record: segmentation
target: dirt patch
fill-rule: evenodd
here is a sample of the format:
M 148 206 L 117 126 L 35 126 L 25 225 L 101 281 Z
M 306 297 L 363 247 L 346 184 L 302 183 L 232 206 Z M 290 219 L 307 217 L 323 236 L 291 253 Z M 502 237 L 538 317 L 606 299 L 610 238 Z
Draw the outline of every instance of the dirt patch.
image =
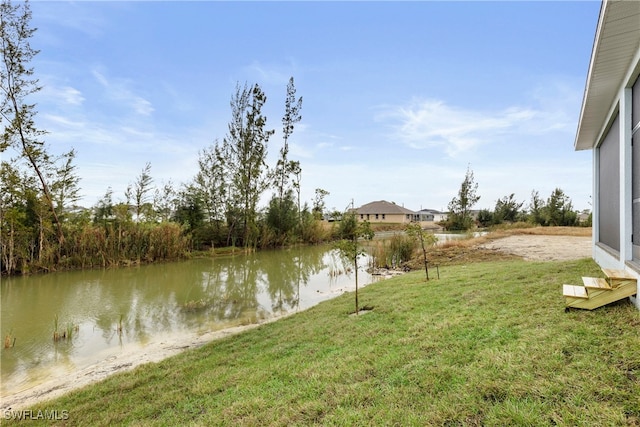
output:
M 494 240 L 480 245 L 477 248 L 500 252 L 521 257 L 526 260 L 545 261 L 578 259 L 591 257 L 592 252 L 591 237 L 581 236 L 537 235 L 514 235 Z
M 434 266 L 438 265 L 442 266 L 480 262 L 519 259 L 542 261 L 565 260 L 585 258 L 591 257 L 591 230 L 587 228 L 538 227 L 524 229 L 502 230 L 475 238 L 448 241 L 429 248 L 427 255 L 430 265 Z M 421 257 L 417 257 L 408 264 L 413 269 L 420 269 L 422 262 Z

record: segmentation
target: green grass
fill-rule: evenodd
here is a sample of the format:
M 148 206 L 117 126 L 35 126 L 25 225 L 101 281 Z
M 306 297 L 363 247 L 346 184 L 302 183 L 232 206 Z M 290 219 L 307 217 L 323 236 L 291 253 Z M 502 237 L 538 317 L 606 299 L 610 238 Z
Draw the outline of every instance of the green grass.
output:
M 420 271 L 368 286 L 360 291 L 361 304 L 374 306 L 373 310 L 361 316 L 347 316 L 353 305 L 353 294 L 344 295 L 296 315 L 201 347 L 158 363 L 146 365 L 33 408 L 37 410 L 68 410 L 69 420 L 59 422 L 65 425 L 410 425 L 640 425 L 640 314 L 627 300 L 593 311 L 564 311 L 561 283 L 581 283 L 580 276 L 601 274 L 593 260 L 577 261 L 536 263 L 519 261 L 491 262 L 441 268 L 441 279 L 425 282 Z

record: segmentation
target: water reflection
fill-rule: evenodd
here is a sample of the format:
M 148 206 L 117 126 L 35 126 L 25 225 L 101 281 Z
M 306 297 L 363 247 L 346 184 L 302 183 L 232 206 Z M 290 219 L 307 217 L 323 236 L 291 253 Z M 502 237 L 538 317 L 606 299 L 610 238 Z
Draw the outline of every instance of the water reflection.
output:
M 10 333 L 16 340 L 15 347 L 1 350 L 2 395 L 6 394 L 44 380 L 49 376 L 90 365 L 103 357 L 106 351 L 112 352 L 131 344 L 144 344 L 159 335 L 171 332 L 216 330 L 231 326 L 254 323 L 270 317 L 306 308 L 340 293 L 341 289 L 353 287 L 353 277 L 334 273 L 343 270 L 335 253 L 327 247 L 307 247 L 212 259 L 203 259 L 122 269 L 66 272 L 37 276 L 2 279 L 1 292 L 1 326 L 3 338 Z M 54 342 L 53 337 L 55 315 L 59 318 L 58 327 L 62 331 L 70 327 L 73 331 L 71 338 Z M 362 284 L 370 283 L 373 278 L 363 271 L 359 277 Z

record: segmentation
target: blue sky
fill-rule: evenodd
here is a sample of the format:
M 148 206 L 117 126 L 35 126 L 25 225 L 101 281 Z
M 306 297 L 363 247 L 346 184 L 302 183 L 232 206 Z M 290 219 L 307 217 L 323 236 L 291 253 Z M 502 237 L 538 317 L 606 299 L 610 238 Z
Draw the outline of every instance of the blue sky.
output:
M 269 142 L 269 162 L 273 166 L 283 140 L 281 131 L 287 80 L 293 75 L 298 96 L 303 96 L 302 118 L 291 138 L 291 158 L 302 163 L 302 200 L 311 202 L 316 188 L 327 189 L 326 207 L 344 210 L 353 198 L 356 206 L 376 200 L 392 201 L 411 209 L 430 208 L 444 210 L 459 189 L 468 166 L 472 169 L 481 199 L 475 207 L 493 209 L 496 200 L 512 193 L 527 206 L 533 189 L 546 199 L 557 186 L 570 196 L 576 209 L 590 208 L 591 180 L 591 152 L 574 152 L 573 144 L 600 5 L 598 1 L 480 2 L 32 2 L 32 25 L 38 28 L 31 45 L 41 51 L 32 64 L 43 88 L 37 95 L 37 126 L 50 132 L 45 138 L 52 152 L 61 153 L 75 147 L 84 205 L 92 207 L 111 185 L 116 201 L 149 161 L 156 186 L 170 180 L 178 186 L 196 175 L 198 151 L 225 137 L 231 114 L 229 103 L 238 83 L 259 84 L 268 97 L 264 110 L 268 127 L 277 130 Z

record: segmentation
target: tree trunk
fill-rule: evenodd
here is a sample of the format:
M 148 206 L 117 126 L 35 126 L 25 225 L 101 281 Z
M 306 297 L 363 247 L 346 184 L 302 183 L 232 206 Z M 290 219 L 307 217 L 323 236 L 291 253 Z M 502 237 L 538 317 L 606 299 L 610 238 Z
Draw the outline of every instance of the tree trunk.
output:
M 427 253 L 426 250 L 424 243 L 424 238 L 422 234 L 422 231 L 420 231 L 420 240 L 423 253 L 424 266 L 425 268 L 426 278 L 427 282 L 429 280 L 428 267 Z
M 19 125 L 18 130 L 20 137 L 20 141 L 24 152 L 36 173 L 41 184 L 44 195 L 49 207 L 56 225 L 57 236 L 59 244 L 58 254 L 61 249 L 64 242 L 64 235 L 60 221 L 53 204 L 53 200 L 48 186 L 40 169 L 32 154 L 23 131 L 22 124 Z M 13 93 L 10 94 L 16 116 L 20 110 L 18 107 L 17 101 Z
M 357 316 L 359 313 L 358 291 L 358 273 L 357 256 L 358 258 L 357 252 L 354 259 L 355 277 L 355 312 Z

